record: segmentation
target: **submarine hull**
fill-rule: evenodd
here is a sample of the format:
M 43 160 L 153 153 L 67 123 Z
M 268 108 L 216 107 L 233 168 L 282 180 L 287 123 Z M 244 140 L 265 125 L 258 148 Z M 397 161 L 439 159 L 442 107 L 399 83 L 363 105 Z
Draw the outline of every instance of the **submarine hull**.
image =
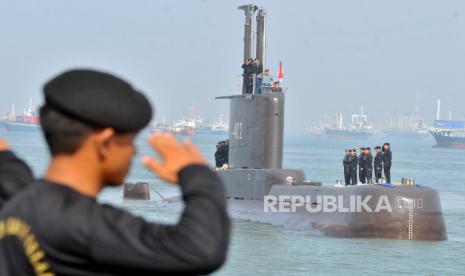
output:
M 319 183 L 301 182 L 304 177 L 303 172 L 296 170 L 239 169 L 219 172 L 225 183 L 229 209 L 232 218 L 282 226 L 292 230 L 317 230 L 322 233 L 329 236 L 353 238 L 385 238 L 407 240 L 424 240 L 439 241 L 448 239 L 438 192 L 432 188 L 415 186 L 367 185 L 343 186 L 313 186 Z M 327 198 L 337 201 L 330 204 L 324 204 Z M 363 207 L 359 202 L 368 199 Z M 288 183 L 289 178 L 295 183 Z M 287 207 L 279 209 L 280 205 Z M 298 205 L 297 199 L 301 200 Z
M 232 218 L 236 219 L 281 226 L 287 229 L 299 231 L 311 231 L 316 230 L 325 235 L 334 237 L 349 238 L 380 238 L 406 240 L 417 240 L 440 241 L 447 240 L 447 234 L 442 214 L 435 213 L 431 214 L 418 213 L 414 215 L 415 219 L 413 236 L 409 236 L 408 214 L 397 213 L 391 214 L 384 213 L 380 214 L 364 213 L 352 215 L 346 214 L 311 214 L 302 210 L 298 210 L 293 213 L 267 213 L 263 211 L 263 203 L 255 200 L 246 200 L 228 199 L 229 213 Z

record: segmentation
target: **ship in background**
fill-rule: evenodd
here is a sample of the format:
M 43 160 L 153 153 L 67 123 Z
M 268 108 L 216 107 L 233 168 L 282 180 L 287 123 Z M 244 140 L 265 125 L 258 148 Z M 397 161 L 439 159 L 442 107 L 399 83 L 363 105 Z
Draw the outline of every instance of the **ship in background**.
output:
M 207 134 L 224 135 L 228 135 L 229 133 L 229 126 L 228 122 L 224 121 L 222 115 L 220 115 L 220 117 L 218 121 L 214 122 L 209 133 Z
M 385 126 L 383 130 L 384 137 L 388 139 L 421 139 L 428 138 L 429 134 L 424 118 L 418 115 L 407 115 L 403 116 L 399 115 L 392 115 L 386 117 L 385 122 Z
M 181 135 L 185 136 L 196 135 L 227 135 L 229 131 L 228 123 L 223 120 L 222 116 L 220 116 L 219 120 L 215 122 L 211 123 L 212 122 L 199 118 L 192 118 L 177 120 L 167 123 L 165 118 L 163 116 L 163 121 L 160 123 L 153 123 L 149 128 L 150 133 L 169 133 L 173 135 Z
M 336 114 L 336 125 L 332 127 L 328 127 L 324 129 L 325 138 L 346 139 L 365 140 L 371 137 L 374 133 L 373 124 L 368 121 L 367 116 L 364 112 L 362 106 L 360 114 L 353 114 L 351 118 L 351 123 L 349 126 L 345 126 L 343 121 L 343 117 L 342 113 Z
M 178 120 L 168 123 L 166 123 L 164 119 L 162 123 L 155 123 L 150 126 L 149 127 L 149 131 L 152 133 L 168 133 L 174 135 L 194 135 L 195 133 L 195 121 L 187 119 L 181 119 L 183 120 Z
M 323 138 L 325 133 L 325 128 L 331 128 L 333 124 L 332 123 L 330 117 L 327 115 L 323 115 L 325 116 L 320 117 L 317 123 L 314 124 L 305 129 L 305 134 L 311 137 L 316 138 Z
M 436 141 L 436 145 L 434 147 L 442 148 L 465 149 L 465 120 L 452 120 L 452 112 L 450 111 L 448 120 L 440 120 L 440 100 L 438 99 L 436 119 L 434 122 L 434 125 L 429 131 Z
M 40 131 L 40 127 L 39 118 L 35 110 L 35 106 L 33 105 L 32 98 L 29 98 L 29 103 L 28 108 L 23 111 L 22 115 L 15 115 L 15 108 L 13 104 L 11 110 L 12 111 L 4 113 L 0 122 L 2 127 L 9 131 L 32 132 L 36 132 Z

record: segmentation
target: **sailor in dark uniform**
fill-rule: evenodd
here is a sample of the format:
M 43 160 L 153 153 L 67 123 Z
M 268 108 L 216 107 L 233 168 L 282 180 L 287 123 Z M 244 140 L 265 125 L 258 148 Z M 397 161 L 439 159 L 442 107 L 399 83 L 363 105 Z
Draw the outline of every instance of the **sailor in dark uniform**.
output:
M 22 190 L 29 186 L 33 179 L 33 175 L 32 172 L 26 163 L 18 159 L 14 153 L 9 150 L 9 147 L 6 142 L 0 139 L 0 210 L 7 200 L 11 198 L 16 194 Z
M 383 167 L 384 173 L 386 180 L 387 183 L 391 183 L 391 176 L 390 171 L 392 163 L 392 153 L 390 149 L 390 144 L 388 143 L 384 143 L 383 146 Z
M 242 64 L 243 72 L 244 94 L 252 94 L 253 92 L 253 87 L 254 77 L 253 77 L 256 71 L 256 67 L 253 61 L 253 59 L 249 58 L 245 60 L 244 64 Z
M 376 181 L 381 178 L 382 178 L 382 166 L 383 168 L 382 160 L 383 158 L 381 148 L 380 146 L 375 146 L 376 154 L 374 158 L 374 162 L 375 178 Z
M 216 151 L 214 155 L 215 156 L 215 160 L 216 168 L 222 168 L 225 162 L 223 146 L 221 140 L 216 146 Z
M 345 154 L 343 160 L 344 175 L 345 185 L 350 185 L 351 176 L 350 165 L 350 149 L 346 149 L 345 152 Z
M 224 147 L 224 163 L 228 165 L 229 165 L 229 139 L 227 140 L 225 140 Z
M 364 171 L 366 179 L 366 183 L 372 183 L 373 181 L 372 182 L 373 172 L 372 174 L 373 168 L 373 157 L 371 153 L 371 150 L 368 146 L 365 150 L 364 159 L 365 157 L 364 164 Z
M 134 141 L 136 134 L 148 124 L 152 116 L 152 109 L 147 99 L 126 82 L 112 75 L 90 70 L 74 70 L 63 73 L 50 81 L 44 86 L 45 104 L 40 110 L 40 118 L 43 132 L 52 156 L 49 166 L 43 178 L 35 181 L 27 188 L 16 195 L 5 204 L 0 212 L 0 275 L 153 275 L 158 273 L 189 274 L 205 274 L 216 270 L 224 262 L 229 240 L 229 219 L 226 211 L 224 189 L 220 180 L 206 165 L 205 160 L 194 145 L 189 142 L 179 143 L 172 136 L 159 134 L 149 137 L 149 143 L 159 153 L 160 162 L 146 155 L 143 160 L 145 166 L 167 182 L 179 184 L 185 206 L 179 222 L 175 225 L 154 224 L 115 207 L 97 202 L 96 197 L 103 187 L 120 185 L 128 172 L 132 158 L 136 152 Z M 31 174 L 24 165 L 18 165 L 12 174 L 26 175 Z M 11 157 L 13 163 L 22 164 L 17 158 Z
M 356 154 L 356 150 L 355 149 L 351 149 L 350 163 L 351 181 L 351 185 L 357 185 L 357 170 L 358 158 Z
M 365 148 L 360 148 L 360 154 L 358 158 L 359 168 L 359 179 L 361 183 L 365 183 L 366 178 L 366 174 L 364 169 L 365 155 Z

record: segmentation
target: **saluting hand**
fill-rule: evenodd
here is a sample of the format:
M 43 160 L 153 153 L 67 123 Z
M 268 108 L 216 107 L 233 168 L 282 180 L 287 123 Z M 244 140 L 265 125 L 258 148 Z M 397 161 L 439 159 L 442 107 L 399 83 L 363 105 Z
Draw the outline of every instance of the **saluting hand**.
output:
M 0 140 L 0 151 L 5 151 L 9 150 L 9 146 L 5 140 L 1 139 Z
M 148 156 L 145 156 L 142 161 L 144 165 L 158 175 L 161 179 L 171 183 L 178 183 L 178 174 L 184 167 L 195 164 L 199 164 L 203 165 L 208 164 L 206 160 L 200 153 L 196 146 L 191 143 L 190 141 L 186 140 L 181 144 L 171 134 L 154 134 L 149 137 L 148 141 L 161 157 L 162 162 L 156 160 Z

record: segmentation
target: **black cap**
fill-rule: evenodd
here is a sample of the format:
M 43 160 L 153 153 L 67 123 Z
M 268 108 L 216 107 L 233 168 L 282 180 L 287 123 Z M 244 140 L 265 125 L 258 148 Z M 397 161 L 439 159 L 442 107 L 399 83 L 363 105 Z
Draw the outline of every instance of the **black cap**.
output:
M 366 147 L 365 150 L 369 150 L 370 152 L 371 148 L 370 147 Z
M 381 147 L 380 146 L 376 146 L 375 149 L 381 149 Z
M 46 83 L 43 89 L 46 105 L 75 119 L 96 127 L 109 127 L 122 132 L 135 132 L 140 130 L 146 126 L 150 121 L 153 113 L 152 108 L 147 98 L 141 93 L 136 90 L 127 82 L 117 77 L 107 73 L 91 70 L 69 70 L 57 76 Z
M 390 146 L 390 143 L 384 143 L 383 146 L 386 145 Z
M 363 147 L 361 148 L 359 149 L 361 150 L 365 150 L 365 148 Z

